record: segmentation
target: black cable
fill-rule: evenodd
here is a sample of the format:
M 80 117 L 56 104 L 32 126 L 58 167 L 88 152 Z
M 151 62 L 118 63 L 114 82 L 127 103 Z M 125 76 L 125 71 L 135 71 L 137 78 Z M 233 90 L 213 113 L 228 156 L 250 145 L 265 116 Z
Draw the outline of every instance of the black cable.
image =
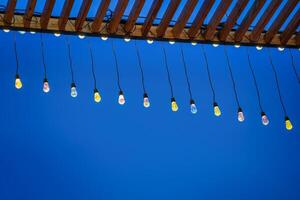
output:
M 73 64 L 71 54 L 71 50 L 69 41 L 67 37 L 65 37 L 67 43 L 68 51 L 69 65 L 71 74 L 72 82 L 73 83 L 74 83 L 74 79 Z
M 116 72 L 117 74 L 117 82 L 119 90 L 122 91 L 120 83 L 120 82 L 119 67 L 116 53 L 113 42 L 113 40 L 111 40 L 111 45 L 115 61 Z
M 170 75 L 169 69 L 168 65 L 166 52 L 164 46 L 162 45 L 163 52 L 164 54 L 164 58 L 166 70 L 167 71 L 168 79 L 169 84 L 171 93 L 171 97 L 174 98 L 173 88 Z
M 224 45 L 224 50 L 226 57 L 227 62 L 229 71 L 230 73 L 230 75 L 232 82 L 234 92 L 237 105 L 238 105 L 238 108 L 240 108 L 240 103 L 238 98 L 237 89 L 236 91 L 236 86 L 233 74 L 232 69 L 229 58 L 227 50 L 225 46 Z
M 269 49 L 268 50 L 268 54 L 271 66 L 274 73 L 275 78 L 276 82 L 277 91 L 278 93 L 281 105 L 284 112 L 285 116 L 287 116 L 287 114 L 285 106 L 283 102 L 283 100 L 279 84 L 277 72 L 275 68 L 274 63 L 273 64 L 271 53 Z
M 294 58 L 291 50 L 289 47 L 289 51 L 291 58 L 291 59 L 293 70 L 297 79 L 299 84 L 300 84 L 300 77 L 297 71 L 294 61 Z
M 181 55 L 183 64 L 184 66 L 184 70 L 187 83 L 188 87 L 189 94 L 190 96 L 190 100 L 193 100 L 192 92 L 191 89 L 190 82 L 187 70 L 187 66 L 185 61 L 183 49 L 181 43 L 180 45 Z
M 136 43 L 136 41 L 133 43 L 135 44 L 138 61 L 138 64 L 140 69 L 141 75 L 142 85 L 144 93 L 146 93 L 145 84 L 144 77 L 144 73 L 142 64 L 140 55 L 138 47 Z
M 256 79 L 253 67 L 250 60 L 249 47 L 246 47 L 247 52 L 248 64 L 249 67 L 251 71 L 252 77 L 253 78 L 256 91 L 259 105 L 259 107 L 261 111 L 262 112 L 263 112 L 263 108 L 262 107 L 260 93 L 258 88 L 258 84 Z
M 42 59 L 44 71 L 44 78 L 47 79 L 47 73 L 45 61 L 44 50 L 44 46 L 42 33 L 40 33 L 41 45 L 41 49 Z
M 210 71 L 208 63 L 208 59 L 204 48 L 203 45 L 200 45 L 202 49 L 205 60 L 207 72 L 208 76 L 211 89 L 213 96 L 213 102 L 215 102 L 215 91 L 213 85 Z
M 14 48 L 15 52 L 16 64 L 16 75 L 18 75 L 19 71 L 19 62 L 17 48 L 16 33 L 15 31 L 14 34 Z
M 98 88 L 97 87 L 97 84 L 95 72 L 94 59 L 93 55 L 92 48 L 91 44 L 89 42 L 90 57 L 91 59 L 92 73 L 94 81 L 94 89 Z

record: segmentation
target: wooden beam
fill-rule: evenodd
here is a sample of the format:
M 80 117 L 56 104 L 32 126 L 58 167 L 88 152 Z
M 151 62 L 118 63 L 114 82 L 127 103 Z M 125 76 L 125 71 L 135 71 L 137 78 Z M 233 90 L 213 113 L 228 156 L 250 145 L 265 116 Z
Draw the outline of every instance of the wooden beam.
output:
M 70 15 L 70 13 L 74 3 L 74 0 L 66 0 L 65 2 L 62 10 L 60 16 L 58 23 L 59 28 L 62 32 L 64 30 L 67 23 L 68 19 Z
M 295 38 L 296 44 L 299 48 L 300 46 L 300 32 L 297 32 Z
M 182 0 L 172 0 L 174 1 L 170 1 L 170 2 L 167 9 L 164 14 L 162 20 L 161 20 L 159 25 L 156 31 L 157 37 L 162 37 L 165 33 L 166 30 L 169 25 L 169 24 L 172 19 L 172 18 L 176 11 L 181 1 Z
M 82 4 L 81 5 L 80 10 L 76 19 L 75 23 L 75 27 L 76 31 L 81 31 L 83 25 L 85 21 L 89 10 L 92 2 L 92 0 L 83 0 Z
M 216 29 L 227 10 L 232 2 L 232 0 L 224 0 L 222 1 L 221 1 L 213 15 L 205 31 L 204 36 L 206 39 L 207 40 L 211 40 L 214 36 Z
M 28 0 L 24 16 L 23 20 L 24 24 L 25 29 L 26 28 L 29 28 L 30 26 L 31 20 L 34 13 L 34 11 L 36 4 L 37 0 Z
M 197 37 L 196 36 L 202 25 L 204 21 L 204 20 L 208 14 L 213 5 L 215 1 L 216 0 L 204 0 L 204 1 L 194 20 L 188 32 L 188 36 L 191 38 Z
M 269 29 L 264 36 L 265 41 L 266 43 L 270 43 L 272 40 L 274 36 L 279 30 L 288 17 L 292 11 L 296 6 L 299 1 L 300 0 L 288 0 L 288 1 L 282 9 L 280 13 L 278 15 Z
M 186 24 L 193 11 L 195 7 L 198 2 L 198 0 L 189 0 L 185 5 L 173 29 L 172 30 L 174 37 L 178 37 L 182 32 L 185 27 Z
M 235 39 L 236 42 L 240 42 L 247 31 L 249 27 L 259 12 L 262 8 L 266 1 L 267 0 L 255 0 L 255 1 L 245 17 L 242 22 L 240 27 L 238 28 L 236 32 Z
M 142 29 L 142 34 L 145 36 L 147 36 L 148 33 L 157 14 L 162 4 L 163 0 L 154 0 L 150 9 L 148 13 Z
M 7 25 L 10 25 L 12 23 L 12 19 L 14 15 L 14 11 L 16 6 L 17 0 L 8 0 L 5 11 L 4 20 Z
M 273 16 L 275 12 L 282 2 L 282 0 L 272 0 L 262 16 L 255 26 L 250 36 L 250 40 L 252 41 L 256 41 L 258 40 L 266 25 L 270 20 L 272 16 Z
M 132 30 L 139 15 L 144 5 L 145 1 L 146 0 L 137 0 L 139 1 L 135 1 L 135 2 L 128 18 L 127 22 L 125 24 L 124 28 L 126 32 L 130 33 Z
M 43 29 L 47 29 L 47 28 L 51 15 L 55 2 L 55 0 L 46 0 L 46 1 L 43 11 L 41 15 L 40 22 L 42 30 Z
M 110 3 L 110 0 L 102 0 L 100 4 L 96 14 L 95 19 L 92 24 L 91 29 L 92 27 L 92 32 L 98 32 L 105 16 Z
M 225 41 L 228 35 L 234 26 L 239 17 L 246 6 L 248 4 L 249 0 L 239 0 L 235 5 L 229 16 L 222 29 L 219 33 L 219 38 L 221 41 Z
M 286 28 L 282 33 L 280 37 L 281 44 L 284 45 L 285 45 L 292 36 L 296 31 L 298 27 L 300 24 L 300 9 L 298 9 L 296 14 L 293 17 L 289 23 Z
M 119 24 L 121 20 L 123 14 L 127 6 L 128 2 L 128 0 L 118 0 L 118 2 L 117 4 L 111 20 L 108 26 L 108 29 L 109 33 L 113 33 L 117 32 Z

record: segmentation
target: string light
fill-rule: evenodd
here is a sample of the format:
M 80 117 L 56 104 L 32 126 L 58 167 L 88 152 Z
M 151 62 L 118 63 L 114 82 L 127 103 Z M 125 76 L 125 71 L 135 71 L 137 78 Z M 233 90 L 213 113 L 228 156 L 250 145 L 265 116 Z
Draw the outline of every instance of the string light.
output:
M 27 32 L 23 31 L 19 31 L 20 34 L 25 34 Z
M 293 55 L 291 49 L 289 49 L 289 55 L 290 53 L 292 67 L 294 72 L 299 84 L 300 84 L 300 77 L 296 69 L 296 65 L 295 64 Z
M 129 36 L 125 36 L 124 39 L 125 42 L 130 42 L 131 38 Z
M 72 79 L 71 88 L 71 93 L 70 93 L 73 98 L 77 97 L 78 93 L 76 87 L 76 85 L 74 79 L 73 64 L 71 56 L 71 51 L 70 44 L 67 38 L 68 37 L 65 37 L 66 39 L 68 50 L 69 64 L 71 75 L 71 81 Z
M 211 76 L 209 67 L 208 63 L 208 59 L 206 54 L 205 49 L 203 45 L 201 45 L 202 50 L 203 54 L 203 55 L 205 59 L 206 68 L 207 72 L 210 85 L 213 97 L 213 108 L 215 116 L 219 116 L 221 115 L 221 111 L 216 101 L 216 97 L 215 92 L 213 85 Z
M 154 40 L 152 39 L 147 39 L 147 43 L 149 44 L 153 44 Z
M 257 45 L 259 46 L 256 46 L 257 51 L 258 50 L 262 50 L 263 48 L 264 47 Z
M 108 37 L 104 35 L 100 37 L 102 38 L 101 39 L 104 41 L 105 41 L 109 38 Z
M 234 47 L 236 48 L 240 48 L 240 44 L 235 44 Z
M 186 65 L 183 49 L 181 44 L 180 47 L 180 48 L 182 60 L 184 68 L 185 75 L 187 83 L 189 93 L 190 97 L 190 110 L 192 114 L 196 114 L 197 112 L 197 108 L 194 100 L 192 96 L 191 86 L 190 83 L 187 69 L 187 65 Z
M 85 35 L 84 34 L 80 34 L 77 36 L 81 39 L 84 39 L 85 37 Z
M 193 41 L 191 43 L 192 46 L 196 46 L 197 44 L 197 42 Z
M 97 88 L 97 83 L 95 71 L 94 60 L 92 49 L 92 47 L 90 43 L 89 44 L 90 55 L 91 61 L 92 72 L 94 83 L 94 100 L 97 104 L 98 103 L 101 101 L 101 96 Z
M 212 46 L 214 47 L 218 47 L 220 45 L 217 43 L 213 43 Z
M 10 30 L 8 29 L 4 29 L 2 30 L 6 33 L 10 32 Z
M 175 42 L 174 40 L 170 40 L 169 43 L 170 44 L 172 45 L 176 43 Z
M 50 91 L 50 87 L 47 77 L 47 73 L 45 61 L 44 50 L 44 46 L 42 33 L 40 34 L 41 44 L 41 49 L 42 59 L 44 71 L 43 89 L 44 93 L 48 93 Z
M 280 51 L 284 51 L 285 48 L 283 47 L 278 47 L 279 52 Z
M 16 69 L 15 84 L 15 88 L 17 89 L 21 89 L 23 84 L 22 83 L 21 79 L 19 75 L 19 65 L 18 54 L 17 50 L 16 37 L 16 33 L 14 33 L 14 48 L 15 52 L 16 64 Z
M 60 37 L 62 35 L 60 33 L 56 32 L 54 34 L 55 37 Z
M 285 125 L 287 130 L 291 130 L 292 128 L 293 127 L 291 122 L 287 114 L 287 113 L 283 100 L 280 88 L 279 83 L 277 72 L 274 64 L 272 58 L 270 50 L 268 51 L 269 59 L 270 63 L 273 71 L 276 83 L 276 86 L 280 102 L 285 116 Z
M 36 34 L 36 32 L 34 31 L 30 31 L 31 34 Z

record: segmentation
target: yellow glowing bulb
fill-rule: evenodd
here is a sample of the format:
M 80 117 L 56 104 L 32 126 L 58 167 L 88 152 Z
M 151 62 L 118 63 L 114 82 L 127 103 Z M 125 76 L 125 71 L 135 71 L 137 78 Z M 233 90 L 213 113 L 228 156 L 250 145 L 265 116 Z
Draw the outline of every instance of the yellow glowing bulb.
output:
M 175 98 L 172 98 L 171 101 L 171 108 L 173 112 L 179 111 L 178 110 L 178 106 L 175 100 Z
M 15 84 L 16 89 L 21 89 L 22 87 L 22 82 L 19 76 L 20 75 L 16 75 Z
M 94 100 L 97 104 L 98 103 L 101 101 L 101 96 L 97 89 L 95 89 L 94 92 Z
M 220 116 L 221 115 L 221 111 L 217 103 L 214 103 L 214 112 L 215 116 Z
M 287 130 L 292 130 L 293 126 L 289 118 L 287 116 L 285 119 L 285 125 Z

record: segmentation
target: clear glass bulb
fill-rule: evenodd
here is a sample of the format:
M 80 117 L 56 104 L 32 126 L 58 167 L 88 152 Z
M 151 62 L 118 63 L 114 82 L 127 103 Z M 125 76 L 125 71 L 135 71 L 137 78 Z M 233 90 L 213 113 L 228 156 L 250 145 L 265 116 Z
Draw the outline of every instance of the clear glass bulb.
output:
M 278 47 L 279 52 L 280 51 L 284 51 L 285 48 L 283 47 Z
M 122 91 L 119 92 L 118 102 L 120 105 L 124 105 L 125 103 L 125 97 Z
M 34 31 L 30 31 L 31 34 L 36 34 L 36 32 Z
M 4 29 L 2 30 L 6 33 L 10 32 L 10 30 L 8 29 Z
M 214 103 L 214 112 L 215 116 L 220 116 L 221 115 L 221 111 L 217 103 Z
M 192 40 L 191 45 L 196 46 L 197 44 L 197 42 L 193 41 Z
M 287 117 L 285 117 L 285 126 L 287 130 L 292 130 L 293 128 L 293 126 L 289 118 Z
M 193 104 L 190 104 L 191 113 L 194 114 L 198 113 L 197 112 L 197 108 L 195 104 L 196 103 L 191 103 Z
M 125 37 L 124 40 L 126 42 L 130 42 L 131 38 L 130 40 L 130 37 Z
M 23 31 L 19 31 L 20 34 L 25 34 L 27 32 Z
M 101 96 L 98 90 L 96 88 L 94 91 L 94 100 L 97 104 L 98 103 L 101 101 Z
M 50 91 L 50 87 L 49 83 L 47 79 L 44 79 L 43 86 L 43 90 L 46 94 L 47 93 Z
M 80 34 L 77 36 L 81 39 L 84 39 L 85 37 L 85 35 L 81 34 Z
M 269 120 L 267 116 L 263 111 L 261 114 L 261 116 L 262 124 L 266 126 L 269 124 Z
M 55 37 L 60 37 L 61 35 L 61 34 L 57 32 L 55 33 L 54 34 Z
M 104 42 L 105 41 L 109 38 L 106 36 L 101 36 L 101 38 Z
M 235 44 L 234 46 L 235 48 L 239 48 L 240 46 L 240 44 Z
M 20 75 L 16 75 L 15 84 L 15 88 L 17 89 L 21 89 L 22 87 L 22 82 L 19 76 Z
M 143 106 L 146 108 L 150 107 L 150 102 L 147 94 L 145 92 L 143 99 Z
M 259 46 L 256 46 L 257 51 L 258 50 L 262 50 L 263 48 L 264 47 L 257 45 Z
M 172 45 L 176 43 L 175 42 L 174 40 L 170 40 L 169 43 L 170 44 Z
M 77 91 L 75 83 L 72 83 L 71 86 L 71 96 L 75 98 L 75 96 L 76 98 L 78 94 Z
M 179 111 L 178 110 L 178 106 L 174 97 L 173 99 L 172 97 L 171 102 L 171 108 L 173 112 Z
M 151 44 L 155 41 L 152 39 L 147 39 L 147 43 L 150 44 Z
M 213 43 L 213 45 L 212 43 L 213 47 L 218 47 L 220 45 L 217 43 Z
M 239 108 L 238 111 L 238 120 L 239 122 L 243 122 L 245 119 L 244 113 L 243 112 L 241 108 Z

